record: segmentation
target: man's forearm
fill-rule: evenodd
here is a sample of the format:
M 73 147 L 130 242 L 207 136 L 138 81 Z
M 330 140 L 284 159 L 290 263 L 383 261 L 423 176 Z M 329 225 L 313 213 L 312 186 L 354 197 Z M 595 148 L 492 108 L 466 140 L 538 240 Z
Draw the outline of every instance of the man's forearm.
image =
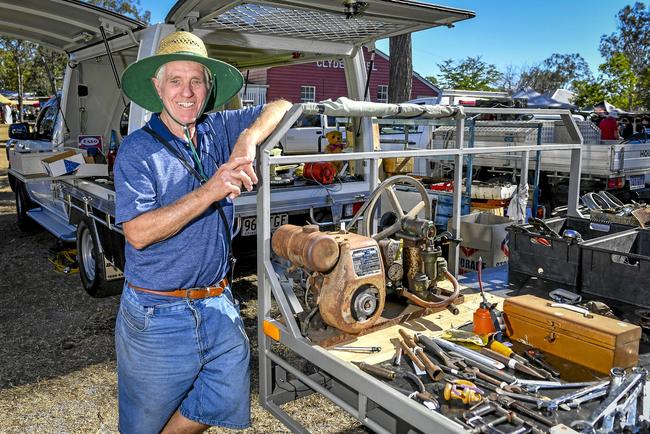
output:
M 212 202 L 207 195 L 201 188 L 188 194 L 172 204 L 167 206 L 144 213 L 129 221 L 124 223 L 123 227 L 127 241 L 134 247 L 139 250 L 157 242 L 167 239 L 176 234 L 191 221 L 200 215 L 209 207 Z
M 251 126 L 242 132 L 234 146 L 231 158 L 246 156 L 251 158 L 255 158 L 256 145 L 266 139 L 275 128 L 287 111 L 291 108 L 292 104 L 286 100 L 280 99 L 264 105 L 263 111 Z

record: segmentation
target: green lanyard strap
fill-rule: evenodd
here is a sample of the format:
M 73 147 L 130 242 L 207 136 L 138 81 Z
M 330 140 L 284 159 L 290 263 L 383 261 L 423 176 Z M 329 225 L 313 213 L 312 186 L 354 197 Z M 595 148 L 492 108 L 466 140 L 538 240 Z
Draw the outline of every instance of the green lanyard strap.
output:
M 198 165 L 199 171 L 192 167 L 173 146 L 159 134 L 146 125 L 141 128 L 158 141 L 175 157 L 179 160 L 189 173 L 199 180 L 200 184 L 204 184 L 208 179 L 203 170 L 203 168 L 193 145 L 190 146 L 193 152 L 193 159 L 196 165 Z M 232 241 L 232 237 L 229 224 L 222 206 L 218 202 L 214 202 L 211 206 L 217 209 L 224 223 L 229 250 L 230 280 L 231 290 L 234 282 L 234 269 L 236 261 L 233 255 Z

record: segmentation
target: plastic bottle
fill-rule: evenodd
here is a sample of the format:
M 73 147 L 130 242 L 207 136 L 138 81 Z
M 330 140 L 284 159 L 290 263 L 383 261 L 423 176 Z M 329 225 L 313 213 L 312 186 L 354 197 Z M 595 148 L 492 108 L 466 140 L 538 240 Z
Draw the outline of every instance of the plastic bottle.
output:
M 117 155 L 118 147 L 119 146 L 115 130 L 111 130 L 111 137 L 109 146 L 109 150 L 106 156 L 106 160 L 108 165 L 108 170 L 109 174 L 112 174 L 115 160 Z

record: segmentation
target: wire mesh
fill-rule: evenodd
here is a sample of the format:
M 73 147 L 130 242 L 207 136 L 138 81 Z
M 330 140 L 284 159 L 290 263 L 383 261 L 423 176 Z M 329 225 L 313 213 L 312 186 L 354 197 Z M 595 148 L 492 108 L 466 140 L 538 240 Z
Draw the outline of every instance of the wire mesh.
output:
M 354 43 L 360 43 L 392 33 L 403 28 L 403 24 L 393 23 L 361 17 L 354 17 L 347 19 L 341 15 L 325 11 L 305 10 L 294 8 L 283 8 L 267 5 L 246 3 L 235 7 L 224 13 L 204 23 L 202 27 L 208 29 L 255 33 L 276 36 L 292 37 L 299 36 L 306 39 L 322 41 Z

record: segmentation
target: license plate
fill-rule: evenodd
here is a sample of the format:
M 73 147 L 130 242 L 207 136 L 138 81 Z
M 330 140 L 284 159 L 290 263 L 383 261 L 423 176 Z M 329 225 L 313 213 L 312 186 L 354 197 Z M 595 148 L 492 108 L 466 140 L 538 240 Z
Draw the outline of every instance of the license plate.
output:
M 247 217 L 242 219 L 241 224 L 241 235 L 246 236 L 255 235 L 257 228 L 256 221 L 256 217 Z M 271 232 L 283 225 L 288 223 L 288 214 L 285 213 L 281 214 L 274 214 L 270 216 Z
M 645 175 L 641 174 L 643 175 L 634 175 L 629 177 L 629 186 L 630 190 L 640 189 L 645 187 Z

